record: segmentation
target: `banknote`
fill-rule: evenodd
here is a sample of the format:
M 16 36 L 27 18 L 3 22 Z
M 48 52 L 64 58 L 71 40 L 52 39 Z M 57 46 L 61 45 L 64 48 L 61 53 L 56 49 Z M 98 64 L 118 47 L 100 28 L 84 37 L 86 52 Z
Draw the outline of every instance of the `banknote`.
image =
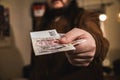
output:
M 41 55 L 50 54 L 60 52 L 66 51 L 75 50 L 75 48 L 73 44 L 72 43 L 66 44 L 60 44 L 59 42 L 59 38 L 60 40 L 61 36 L 58 32 L 57 34 L 57 31 L 54 29 L 50 30 L 40 31 L 33 32 L 30 32 L 30 35 L 32 43 L 33 49 L 35 53 L 36 56 Z

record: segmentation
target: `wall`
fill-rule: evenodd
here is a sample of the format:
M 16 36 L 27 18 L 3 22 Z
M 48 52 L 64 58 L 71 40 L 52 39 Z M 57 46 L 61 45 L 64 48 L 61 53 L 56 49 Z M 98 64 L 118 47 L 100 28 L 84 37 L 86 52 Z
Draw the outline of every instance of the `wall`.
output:
M 11 0 L 13 1 L 7 0 L 3 0 L 1 1 L 4 6 L 5 4 L 5 7 L 9 7 L 10 11 L 10 21 L 11 25 L 12 37 L 13 35 L 15 45 L 18 49 L 21 54 L 25 65 L 29 64 L 30 62 L 29 63 L 30 59 L 30 44 L 29 33 L 31 30 L 32 23 L 31 21 L 30 10 L 30 6 L 32 2 L 32 0 Z
M 120 21 L 118 21 L 118 12 L 120 12 L 120 3 L 117 2 L 117 0 L 111 0 L 114 2 L 112 6 L 108 7 L 107 7 L 106 11 L 107 9 L 108 20 L 106 21 L 106 25 L 105 29 L 106 31 L 106 35 L 109 41 L 110 41 L 110 46 L 111 44 L 110 48 L 109 53 L 107 57 L 111 62 L 112 62 L 117 59 L 120 59 L 120 44 L 119 46 L 120 42 L 119 43 L 120 39 L 120 36 L 119 38 L 120 30 L 119 32 L 120 28 Z
M 116 0 L 103 0 L 103 3 L 111 3 L 112 1 L 112 5 L 108 6 L 106 6 L 106 9 L 107 19 L 104 23 L 104 31 L 105 37 L 109 40 L 110 44 L 110 48 L 106 59 L 107 59 L 111 62 L 109 66 L 112 66 L 113 61 L 117 59 L 120 59 L 120 52 L 119 54 L 120 50 L 120 45 L 118 44 L 120 44 L 119 40 L 120 42 L 120 36 L 119 38 L 120 30 L 119 32 L 120 28 L 120 21 L 118 21 L 118 15 L 117 17 L 119 10 L 120 12 L 120 5 L 118 1 Z M 101 0 L 90 0 L 92 1 L 86 0 L 77 0 L 79 3 L 81 7 L 81 5 L 85 7 L 87 7 L 85 6 L 91 7 L 93 8 L 98 7 L 101 2 Z
M 10 17 L 11 31 L 11 35 L 10 39 L 11 37 L 10 45 L 6 47 L 0 48 L 0 80 L 9 80 L 7 79 L 12 80 L 9 78 L 18 78 L 22 76 L 22 69 L 24 66 L 29 64 L 30 62 L 30 50 L 31 52 L 30 42 L 29 33 L 31 30 L 32 25 L 30 13 L 30 6 L 33 1 L 34 0 L 11 0 L 13 1 L 9 0 L 1 0 L 1 4 L 5 6 L 3 7 L 8 7 L 10 11 Z
M 15 47 L 8 47 L 0 49 L 0 80 L 9 80 L 10 79 L 11 80 L 11 78 L 18 78 L 22 76 L 22 70 L 24 63 L 23 65 L 23 60 L 20 53 L 19 52 Z

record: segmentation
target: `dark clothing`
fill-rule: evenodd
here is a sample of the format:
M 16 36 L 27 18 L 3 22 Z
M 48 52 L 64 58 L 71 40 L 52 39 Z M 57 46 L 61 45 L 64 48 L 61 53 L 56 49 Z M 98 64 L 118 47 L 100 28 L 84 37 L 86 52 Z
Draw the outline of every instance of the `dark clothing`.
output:
M 49 18 L 49 17 L 45 15 L 42 19 L 40 25 L 35 28 L 34 27 L 34 31 L 44 30 L 51 29 L 55 29 L 60 33 L 65 33 L 69 31 L 70 30 L 75 27 L 86 30 L 87 31 L 95 38 L 97 48 L 94 60 L 91 63 L 88 67 L 79 67 L 73 66 L 69 63 L 65 54 L 64 53 L 57 53 L 46 55 L 39 56 L 35 56 L 33 52 L 32 56 L 32 60 L 31 64 L 32 66 L 32 70 L 31 79 L 29 80 L 103 80 L 102 71 L 102 60 L 104 59 L 108 49 L 108 43 L 106 39 L 104 39 L 102 33 L 100 29 L 98 15 L 95 15 L 97 14 L 91 12 L 87 12 L 82 9 L 78 9 L 77 11 L 72 14 L 68 14 L 70 13 L 61 16 L 60 20 L 55 22 L 54 19 L 55 18 Z

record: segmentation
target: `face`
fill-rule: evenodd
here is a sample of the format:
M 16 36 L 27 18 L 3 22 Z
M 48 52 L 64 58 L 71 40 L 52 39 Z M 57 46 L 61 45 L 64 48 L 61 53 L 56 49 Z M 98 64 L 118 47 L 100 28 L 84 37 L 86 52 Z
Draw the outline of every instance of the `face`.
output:
M 46 0 L 46 1 L 48 5 L 51 9 L 57 9 L 65 7 L 68 5 L 69 5 L 69 4 L 71 0 Z

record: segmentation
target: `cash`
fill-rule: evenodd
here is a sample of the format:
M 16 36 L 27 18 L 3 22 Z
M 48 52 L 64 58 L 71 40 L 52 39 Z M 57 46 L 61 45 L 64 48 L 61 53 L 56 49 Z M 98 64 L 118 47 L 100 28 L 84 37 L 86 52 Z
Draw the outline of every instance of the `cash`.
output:
M 54 29 L 51 30 L 39 31 L 34 32 L 30 32 L 30 36 L 32 41 L 33 50 L 34 50 L 36 56 L 41 55 L 50 54 L 60 52 L 66 51 L 75 50 L 75 47 L 71 44 L 73 43 L 65 44 L 61 44 L 60 45 L 59 40 L 61 37 L 59 33 L 56 33 L 58 32 Z

